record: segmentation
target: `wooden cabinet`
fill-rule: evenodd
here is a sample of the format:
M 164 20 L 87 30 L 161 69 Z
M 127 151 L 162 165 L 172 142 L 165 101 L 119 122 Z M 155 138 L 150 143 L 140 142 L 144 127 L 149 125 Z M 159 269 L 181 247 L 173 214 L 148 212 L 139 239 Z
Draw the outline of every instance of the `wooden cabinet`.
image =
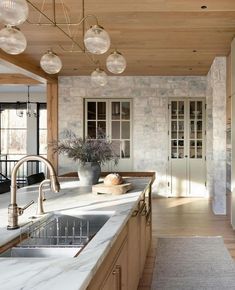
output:
M 125 226 L 109 253 L 99 268 L 95 276 L 86 290 L 129 290 L 127 286 L 127 278 L 128 272 L 127 274 L 128 256 L 127 239 L 128 231 L 127 226 Z
M 146 199 L 144 194 L 137 207 L 134 211 L 128 223 L 128 253 L 130 253 L 128 256 L 128 290 L 136 290 L 138 287 L 140 277 L 141 278 L 145 264 L 148 249 L 149 249 L 151 238 L 151 224 L 149 219 L 151 215 L 151 212 L 148 216 L 149 210 L 148 202 Z
M 128 290 L 133 290 L 137 289 L 139 283 L 140 275 L 140 246 L 139 239 L 140 233 L 139 220 L 138 209 L 135 209 L 132 216 L 129 221 L 128 224 Z
M 140 234 L 139 238 L 140 246 L 139 245 L 140 253 L 140 271 L 141 275 L 142 275 L 145 264 L 146 256 L 146 251 L 147 247 L 146 242 L 146 223 L 145 206 L 145 202 L 143 199 L 141 202 L 141 208 L 139 214 L 139 222 Z
M 87 290 L 135 290 L 138 288 L 139 280 L 142 275 L 148 250 L 150 245 L 151 237 L 151 189 L 150 185 L 148 191 L 144 192 L 138 205 L 134 210 L 130 218 L 111 249 L 108 255 L 99 268 L 95 276 L 92 280 Z
M 128 290 L 127 281 L 127 259 L 128 255 L 127 248 L 127 242 L 126 240 L 120 250 L 120 252 L 115 263 L 108 276 L 101 287 L 102 290 Z

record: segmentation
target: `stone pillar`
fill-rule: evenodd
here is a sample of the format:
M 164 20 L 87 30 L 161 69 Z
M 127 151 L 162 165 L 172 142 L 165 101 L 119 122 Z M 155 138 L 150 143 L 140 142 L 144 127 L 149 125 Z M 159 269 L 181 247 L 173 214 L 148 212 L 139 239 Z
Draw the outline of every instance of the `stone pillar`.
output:
M 231 47 L 231 101 L 232 105 L 231 120 L 231 141 L 232 153 L 231 172 L 231 189 L 232 193 L 231 202 L 231 223 L 234 229 L 235 229 L 235 38 L 232 42 Z
M 207 112 L 207 171 L 208 189 L 209 193 L 212 198 L 212 206 L 214 214 L 226 214 L 226 57 L 216 57 L 208 74 L 207 103 L 208 107 Z

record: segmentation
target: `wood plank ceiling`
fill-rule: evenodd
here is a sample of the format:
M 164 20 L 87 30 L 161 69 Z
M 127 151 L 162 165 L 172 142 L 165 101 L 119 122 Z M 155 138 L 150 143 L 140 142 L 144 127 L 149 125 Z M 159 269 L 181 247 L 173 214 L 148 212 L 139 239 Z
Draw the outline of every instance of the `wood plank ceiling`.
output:
M 229 53 L 231 41 L 235 35 L 235 0 L 229 0 L 177 0 L 101 0 L 85 0 L 85 14 L 96 14 L 100 24 L 110 33 L 112 43 L 111 48 L 120 50 L 127 59 L 127 68 L 123 75 L 206 75 L 215 56 L 225 56 Z M 26 23 L 20 27 L 29 42 L 27 48 L 21 58 L 38 66 L 40 57 L 48 48 L 52 48 L 61 58 L 63 62 L 63 68 L 59 75 L 90 75 L 95 66 L 83 52 L 74 53 L 64 52 L 59 45 L 69 48 L 71 43 L 56 27 L 48 26 L 36 26 Z M 76 22 L 82 17 L 82 0 L 63 0 L 72 22 Z M 56 7 L 58 14 L 58 21 L 65 21 L 62 7 L 60 0 L 56 0 Z M 51 0 L 46 0 L 45 13 L 50 17 L 52 12 Z M 95 58 L 101 62 L 101 67 L 105 69 L 105 60 L 110 52 Z M 38 18 L 38 14 L 30 8 L 30 20 L 35 22 Z M 76 39 L 82 46 L 82 24 L 77 35 Z M 43 0 L 31 0 L 39 8 Z M 95 22 L 91 19 L 85 23 L 86 29 Z M 73 33 L 75 27 L 70 27 Z M 66 31 L 67 27 L 63 26 Z

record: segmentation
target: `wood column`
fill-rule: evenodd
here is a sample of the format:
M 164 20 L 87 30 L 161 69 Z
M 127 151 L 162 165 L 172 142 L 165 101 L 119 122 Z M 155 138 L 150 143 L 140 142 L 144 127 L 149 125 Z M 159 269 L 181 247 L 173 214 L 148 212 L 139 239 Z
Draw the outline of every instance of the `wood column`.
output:
M 57 82 L 49 83 L 47 85 L 47 137 L 47 145 L 48 143 L 47 157 L 53 165 L 57 173 L 58 173 L 58 154 L 53 152 L 52 143 L 58 140 L 58 80 Z

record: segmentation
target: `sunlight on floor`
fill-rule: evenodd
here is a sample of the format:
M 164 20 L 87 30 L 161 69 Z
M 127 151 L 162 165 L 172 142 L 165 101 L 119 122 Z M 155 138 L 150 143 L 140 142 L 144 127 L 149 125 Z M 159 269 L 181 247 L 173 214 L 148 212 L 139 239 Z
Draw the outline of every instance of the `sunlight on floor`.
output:
M 207 197 L 203 198 L 173 198 L 172 200 L 170 199 L 168 204 L 166 208 L 172 208 L 183 205 L 191 203 L 198 202 L 198 201 L 208 199 Z

